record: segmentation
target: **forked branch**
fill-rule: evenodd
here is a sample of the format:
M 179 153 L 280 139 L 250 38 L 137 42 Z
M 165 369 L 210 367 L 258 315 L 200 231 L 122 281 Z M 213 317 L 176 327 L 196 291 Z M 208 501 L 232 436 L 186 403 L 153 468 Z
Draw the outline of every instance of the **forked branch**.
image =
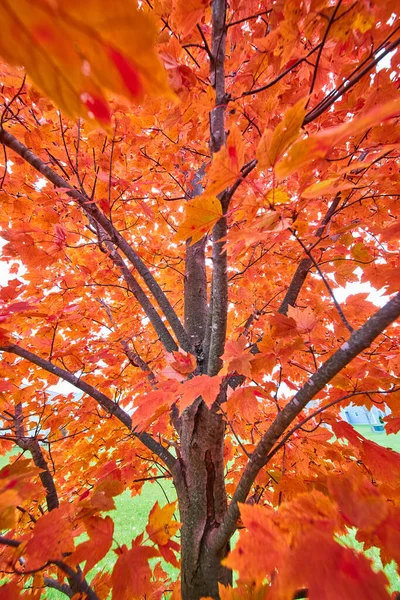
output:
M 0 143 L 14 151 L 46 178 L 57 188 L 67 189 L 66 193 L 77 202 L 84 212 L 92 218 L 108 235 L 111 242 L 122 251 L 144 280 L 151 293 L 160 307 L 176 336 L 181 347 L 187 351 L 192 351 L 190 340 L 183 326 L 165 294 L 146 265 L 126 240 L 117 230 L 104 213 L 85 195 L 74 188 L 9 132 L 0 128 Z

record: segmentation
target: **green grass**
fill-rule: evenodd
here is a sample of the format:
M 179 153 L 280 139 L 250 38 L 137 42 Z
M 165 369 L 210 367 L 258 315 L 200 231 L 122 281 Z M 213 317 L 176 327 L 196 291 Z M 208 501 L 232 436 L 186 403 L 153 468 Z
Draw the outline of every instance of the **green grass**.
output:
M 142 495 L 131 497 L 129 490 L 115 498 L 116 510 L 110 512 L 115 524 L 114 539 L 118 545 L 126 544 L 130 545 L 131 540 L 143 531 L 147 523 L 149 512 L 156 501 L 163 505 L 176 499 L 176 495 L 171 481 L 163 479 L 162 483 L 152 483 L 148 482 L 143 486 Z M 371 431 L 369 425 L 359 425 L 354 428 L 365 437 L 381 445 L 400 452 L 400 433 L 388 436 L 384 433 L 376 433 Z M 383 569 L 390 582 L 391 591 L 400 590 L 400 582 L 394 562 Z M 92 577 L 101 569 L 111 569 L 116 559 L 115 553 L 111 551 L 91 572 Z M 351 530 L 342 540 L 344 544 L 359 551 L 363 551 L 363 545 L 355 540 L 355 530 Z M 376 570 L 382 569 L 378 548 L 372 548 L 364 553 L 371 559 Z M 65 595 L 52 590 L 47 590 L 45 598 L 49 600 L 65 600 Z M 161 566 L 173 580 L 177 575 L 177 570 L 164 562 Z M 0 457 L 0 468 L 8 463 L 9 457 Z
M 354 427 L 359 433 L 368 439 L 373 441 L 376 443 L 400 453 L 400 431 L 396 434 L 391 434 L 372 432 L 369 425 L 358 425 Z

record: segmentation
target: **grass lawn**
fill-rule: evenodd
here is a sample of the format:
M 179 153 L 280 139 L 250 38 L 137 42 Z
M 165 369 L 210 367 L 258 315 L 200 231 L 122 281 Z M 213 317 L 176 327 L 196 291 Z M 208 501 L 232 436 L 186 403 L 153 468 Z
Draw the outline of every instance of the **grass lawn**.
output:
M 115 499 L 116 509 L 110 513 L 115 523 L 114 539 L 120 545 L 125 544 L 129 545 L 132 539 L 142 532 L 147 523 L 148 515 L 156 500 L 162 505 L 175 500 L 176 496 L 172 483 L 167 479 L 161 483 L 157 482 L 153 483 L 147 482 L 144 486 L 142 494 L 132 498 L 128 490 Z M 400 433 L 388 436 L 384 433 L 373 433 L 368 425 L 361 425 L 354 428 L 364 436 L 381 445 L 400 452 Z M 390 582 L 391 591 L 400 590 L 400 581 L 394 563 L 386 566 L 384 570 Z M 92 570 L 92 577 L 98 571 L 104 569 L 111 569 L 116 559 L 115 555 L 112 551 Z M 355 529 L 342 539 L 344 544 L 361 551 L 363 546 L 355 540 Z M 374 548 L 364 553 L 373 560 L 375 569 L 382 569 L 382 564 L 380 560 L 378 549 Z M 53 590 L 48 590 L 45 597 L 49 600 L 64 600 L 66 596 Z M 170 565 L 163 563 L 163 568 L 173 579 L 177 574 L 176 570 Z M 7 463 L 8 459 L 0 457 L 0 468 Z
M 356 425 L 355 428 L 359 433 L 368 439 L 373 441 L 378 444 L 387 448 L 390 448 L 395 451 L 400 453 L 400 433 L 387 435 L 383 431 L 382 433 L 372 432 L 369 425 Z

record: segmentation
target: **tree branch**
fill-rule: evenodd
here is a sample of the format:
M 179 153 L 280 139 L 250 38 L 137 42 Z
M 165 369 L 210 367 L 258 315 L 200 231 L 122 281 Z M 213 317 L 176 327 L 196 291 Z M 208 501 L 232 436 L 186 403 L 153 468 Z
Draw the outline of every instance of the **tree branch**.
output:
M 224 215 L 214 227 L 212 234 L 213 246 L 212 251 L 213 269 L 211 289 L 211 316 L 209 324 L 210 330 L 208 334 L 210 340 L 207 361 L 207 372 L 211 377 L 219 372 L 221 365 L 220 357 L 223 353 L 226 335 L 228 299 L 227 256 L 224 246 L 224 242 L 219 241 L 227 235 L 227 221 Z M 219 151 L 225 143 L 225 111 L 228 100 L 225 91 L 226 16 L 226 0 L 214 0 L 212 7 L 212 50 L 213 60 L 211 66 L 211 76 L 216 95 L 215 105 L 210 115 L 210 128 L 211 150 L 213 154 Z M 225 216 L 229 202 L 224 199 L 224 193 L 220 197 Z
M 400 292 L 370 318 L 366 322 L 361 328 L 353 332 L 349 339 L 319 368 L 278 414 L 268 430 L 262 437 L 246 466 L 229 506 L 223 523 L 217 532 L 214 541 L 214 546 L 217 551 L 226 544 L 235 530 L 237 520 L 239 516 L 238 502 L 244 502 L 258 473 L 267 463 L 269 453 L 279 438 L 303 409 L 327 383 L 356 357 L 360 353 L 371 345 L 374 339 L 380 334 L 394 321 L 400 316 Z
M 303 127 L 316 119 L 322 114 L 345 93 L 346 93 L 355 85 L 374 67 L 387 55 L 395 49 L 400 43 L 400 38 L 398 38 L 383 50 L 382 52 L 380 48 L 374 52 L 375 58 L 367 64 L 352 78 L 346 78 L 338 88 L 332 92 L 306 115 L 302 125 Z M 356 71 L 360 68 L 358 67 L 355 71 Z
M 48 560 L 44 566 L 38 569 L 36 569 L 31 573 L 35 573 L 42 570 L 52 563 L 65 573 L 70 581 L 72 582 L 77 591 L 85 593 L 89 600 L 99 600 L 97 595 L 82 576 L 82 572 L 77 572 L 64 562 L 60 560 Z M 4 545 L 10 547 L 17 548 L 21 545 L 21 541 L 8 538 L 4 536 L 0 536 L 0 545 Z M 66 586 L 64 591 L 53 585 L 48 586 L 52 587 L 61 591 L 70 597 L 67 589 L 70 586 Z M 19 575 L 28 574 L 29 571 L 20 572 L 16 571 Z
M 65 595 L 70 598 L 72 598 L 74 594 L 74 593 L 69 585 L 65 583 L 61 583 L 54 579 L 48 577 L 44 577 L 44 585 L 49 588 L 54 589 Z
M 194 244 L 190 244 L 190 239 L 186 243 L 184 287 L 184 325 L 192 344 L 196 351 L 198 364 L 202 371 L 204 366 L 204 340 L 207 327 L 208 317 L 207 284 L 207 274 L 205 261 L 207 236 L 206 236 Z M 187 199 L 192 199 L 202 194 L 204 190 L 202 183 L 206 170 L 207 163 L 205 161 L 194 175 L 189 184 L 190 188 L 186 195 Z
M 59 500 L 53 477 L 50 472 L 48 465 L 44 457 L 42 450 L 36 437 L 26 436 L 25 433 L 22 402 L 16 403 L 14 417 L 15 439 L 17 446 L 23 450 L 30 452 L 35 466 L 41 469 L 39 476 L 46 493 L 46 501 L 48 510 L 50 511 L 59 507 Z
M 66 193 L 77 202 L 87 215 L 90 215 L 109 236 L 111 242 L 122 251 L 144 280 L 147 286 L 160 307 L 176 336 L 181 347 L 187 351 L 192 351 L 189 338 L 183 326 L 165 294 L 146 265 L 121 234 L 116 229 L 113 224 L 98 207 L 85 195 L 75 189 L 11 134 L 3 129 L 0 129 L 0 142 L 15 152 L 53 184 L 57 188 L 67 189 Z
M 297 430 L 302 428 L 308 421 L 314 418 L 328 409 L 338 404 L 357 396 L 363 395 L 382 394 L 388 394 L 398 392 L 400 388 L 393 388 L 393 389 L 384 391 L 378 390 L 354 391 L 328 403 L 321 407 L 305 418 L 299 423 L 287 432 L 278 444 L 268 453 L 267 461 L 269 462 L 273 457 L 284 445 Z
M 98 402 L 101 407 L 108 413 L 114 416 L 132 432 L 132 421 L 130 416 L 120 406 L 107 396 L 80 378 L 29 351 L 15 344 L 11 344 L 6 346 L 0 346 L 0 351 L 8 352 L 24 358 L 32 363 L 70 383 L 83 392 L 91 397 Z M 148 449 L 162 459 L 169 469 L 172 469 L 175 463 L 175 458 L 160 444 L 150 435 L 144 432 L 133 432 L 133 435 L 139 439 Z
M 330 18 L 322 40 L 320 45 L 315 64 L 314 69 L 309 95 L 311 97 L 312 92 L 313 92 L 316 80 L 319 64 L 324 46 L 331 27 L 334 22 L 337 13 L 343 0 L 339 0 Z M 310 98 L 309 98 L 307 102 L 308 103 Z
M 332 299 L 338 313 L 343 323 L 349 332 L 351 333 L 353 332 L 353 328 L 349 323 L 339 303 L 338 302 L 332 289 L 315 259 L 313 257 L 311 251 L 307 249 L 305 245 L 292 229 L 290 229 L 292 234 L 301 246 L 311 261 L 321 278 L 328 292 Z
M 177 351 L 178 347 L 164 323 L 147 296 L 125 263 L 120 255 L 110 242 L 104 241 L 105 244 L 108 249 L 108 252 L 111 259 L 120 271 L 126 283 L 140 305 L 149 319 L 165 349 L 169 352 Z
M 285 295 L 285 296 L 278 311 L 281 314 L 286 314 L 289 305 L 294 306 L 297 300 L 299 294 L 313 263 L 309 257 L 305 257 L 300 262 Z M 321 237 L 327 225 L 333 216 L 341 200 L 341 194 L 339 191 L 336 195 L 315 234 L 317 238 Z

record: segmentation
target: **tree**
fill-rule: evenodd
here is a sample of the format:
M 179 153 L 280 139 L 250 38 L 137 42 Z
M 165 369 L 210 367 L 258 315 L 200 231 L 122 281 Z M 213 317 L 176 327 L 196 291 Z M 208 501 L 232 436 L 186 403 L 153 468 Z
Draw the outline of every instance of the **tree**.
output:
M 17 460 L 1 471 L 0 520 L 5 597 L 40 596 L 46 585 L 77 598 L 160 598 L 172 588 L 159 566 L 149 567 L 148 559 L 160 556 L 175 565 L 181 557 L 181 595 L 184 600 L 203 598 L 390 598 L 385 575 L 373 571 L 368 560 L 336 541 L 347 525 L 357 528 L 357 539 L 380 548 L 383 562 L 398 561 L 400 455 L 365 439 L 340 418 L 340 409 L 350 403 L 389 406 L 386 429 L 391 434 L 400 430 L 399 340 L 397 319 L 400 314 L 399 273 L 398 168 L 399 129 L 398 8 L 396 2 L 332 1 L 148 0 L 135 9 L 124 1 L 58 2 L 3 1 L 2 84 L 0 218 L 3 260 L 9 267 L 9 283 L 1 288 L 1 452 L 16 446 L 33 461 Z M 90 571 L 113 546 L 112 498 L 127 488 L 139 494 L 145 479 L 172 478 L 179 502 L 180 546 L 176 540 L 175 504 L 152 508 L 146 532 L 127 546 L 117 547 L 114 570 L 91 578 Z M 51 387 L 61 380 L 72 384 L 78 393 L 51 393 Z M 385 293 L 385 303 L 378 309 L 368 295 L 371 288 Z M 231 536 L 243 527 L 236 548 L 229 554 Z M 356 292 L 339 301 L 338 289 L 348 286 Z M 232 568 L 240 578 L 232 591 Z

